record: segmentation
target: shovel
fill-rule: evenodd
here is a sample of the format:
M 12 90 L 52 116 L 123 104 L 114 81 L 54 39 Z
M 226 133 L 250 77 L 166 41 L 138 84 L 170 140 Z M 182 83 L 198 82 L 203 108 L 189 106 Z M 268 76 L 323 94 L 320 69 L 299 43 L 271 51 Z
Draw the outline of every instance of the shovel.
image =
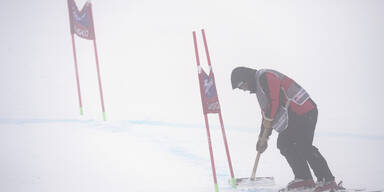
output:
M 275 185 L 274 178 L 272 177 L 255 177 L 258 164 L 261 154 L 260 152 L 257 152 L 257 154 L 253 169 L 252 174 L 250 178 L 237 178 L 236 181 L 237 185 L 240 186 L 248 186 L 246 187 L 253 186 L 271 186 Z M 265 130 L 263 134 L 261 139 L 265 139 L 267 136 L 267 130 Z

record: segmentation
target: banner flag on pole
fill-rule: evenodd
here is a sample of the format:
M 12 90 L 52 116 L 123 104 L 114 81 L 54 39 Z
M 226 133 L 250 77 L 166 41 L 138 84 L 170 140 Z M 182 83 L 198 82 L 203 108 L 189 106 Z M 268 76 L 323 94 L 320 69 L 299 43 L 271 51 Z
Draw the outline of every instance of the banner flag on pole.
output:
M 205 114 L 210 113 L 219 113 L 220 111 L 220 105 L 219 103 L 218 96 L 213 73 L 211 69 L 209 75 L 199 66 L 199 73 L 200 85 L 203 89 L 202 91 L 202 95 L 203 109 Z
M 75 0 L 68 0 L 69 13 L 70 17 L 70 26 L 71 34 L 75 34 L 85 39 L 91 40 L 95 39 L 95 35 L 94 30 L 92 15 L 91 3 L 87 2 L 79 12 L 79 10 L 74 1 Z
M 102 87 L 101 79 L 99 62 L 97 50 L 96 45 L 96 40 L 94 26 L 92 11 L 92 5 L 90 2 L 86 2 L 80 12 L 74 0 L 67 0 L 70 22 L 70 33 L 71 31 L 73 49 L 75 68 L 77 85 L 80 109 L 80 114 L 83 115 L 83 110 L 81 96 L 79 78 L 78 69 L 75 46 L 74 35 L 75 34 L 82 38 L 89 40 L 93 40 L 94 48 L 97 73 L 98 80 L 102 111 L 103 119 L 106 120 L 106 115 Z

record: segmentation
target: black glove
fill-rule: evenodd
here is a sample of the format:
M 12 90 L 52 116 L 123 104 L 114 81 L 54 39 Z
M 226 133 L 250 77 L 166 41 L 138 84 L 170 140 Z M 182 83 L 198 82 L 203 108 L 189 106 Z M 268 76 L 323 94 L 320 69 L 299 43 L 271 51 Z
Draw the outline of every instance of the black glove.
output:
M 267 149 L 268 145 L 268 139 L 263 139 L 259 138 L 256 145 L 256 150 L 260 153 L 262 153 Z

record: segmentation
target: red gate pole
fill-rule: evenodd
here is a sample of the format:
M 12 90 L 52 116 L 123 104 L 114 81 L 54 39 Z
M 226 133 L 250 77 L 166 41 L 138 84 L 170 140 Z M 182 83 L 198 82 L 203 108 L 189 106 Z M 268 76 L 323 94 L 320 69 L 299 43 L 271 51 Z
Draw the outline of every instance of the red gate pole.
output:
M 93 44 L 94 46 L 95 56 L 97 72 L 98 80 L 99 90 L 101 102 L 102 110 L 103 120 L 106 121 L 106 116 L 104 102 L 102 86 L 101 79 L 99 63 L 98 56 L 97 48 L 96 43 L 96 39 L 95 30 L 94 33 Z M 90 15 L 92 23 L 93 23 L 93 17 L 92 12 L 89 13 L 91 13 Z M 93 31 L 94 29 L 94 24 L 93 25 Z
M 97 51 L 96 44 L 96 39 L 93 40 L 93 41 L 95 53 L 96 64 L 98 79 L 98 83 L 99 87 L 100 97 L 101 101 L 102 109 L 103 120 L 106 121 L 106 116 L 104 103 L 103 94 L 101 79 L 100 70 L 99 64 Z
M 206 128 L 207 133 L 209 150 L 210 156 L 211 164 L 214 180 L 214 182 L 215 192 L 217 192 L 219 191 L 217 182 L 217 178 L 216 173 L 214 159 L 212 147 L 210 132 L 209 127 L 208 118 L 206 113 L 204 109 L 204 105 L 202 101 L 202 104 Z M 200 73 L 200 63 L 198 50 L 196 36 L 196 32 L 193 32 L 194 47 L 195 49 L 196 62 Z M 200 88 L 201 98 L 203 102 L 203 92 L 201 84 L 201 80 L 202 82 L 200 75 L 199 76 Z
M 227 142 L 226 135 L 223 122 L 221 111 L 221 109 L 220 108 L 219 116 L 221 127 L 224 143 L 226 151 L 226 153 L 230 170 L 230 172 L 232 180 L 232 184 L 233 188 L 236 188 L 236 179 L 235 179 L 232 165 L 231 160 L 230 154 Z M 204 29 L 201 30 L 202 33 L 205 49 L 207 60 L 211 71 L 212 69 L 211 62 L 209 52 L 206 38 Z M 215 78 L 213 77 L 214 85 L 216 85 L 215 80 Z M 213 73 L 211 74 L 213 75 Z
M 230 154 L 227 142 L 225 129 L 224 128 L 223 117 L 222 119 L 221 109 L 219 113 L 219 118 L 221 126 L 222 134 L 223 138 L 226 151 L 228 162 L 230 170 L 231 177 L 232 183 L 232 187 L 235 188 L 236 188 L 236 181 L 233 170 L 232 165 Z
M 79 78 L 78 68 L 77 59 L 76 50 L 75 45 L 74 34 L 71 34 L 72 40 L 73 51 L 74 59 L 75 70 L 76 78 L 77 85 L 78 97 L 80 108 L 80 115 L 83 115 L 83 108 L 82 103 L 81 92 Z
M 215 192 L 218 192 L 219 190 L 217 180 L 215 165 L 214 160 L 212 145 L 210 133 L 209 123 L 208 122 L 208 118 L 207 114 L 204 114 L 206 128 L 208 141 L 209 149 L 210 153 L 211 165 L 214 178 L 214 182 Z

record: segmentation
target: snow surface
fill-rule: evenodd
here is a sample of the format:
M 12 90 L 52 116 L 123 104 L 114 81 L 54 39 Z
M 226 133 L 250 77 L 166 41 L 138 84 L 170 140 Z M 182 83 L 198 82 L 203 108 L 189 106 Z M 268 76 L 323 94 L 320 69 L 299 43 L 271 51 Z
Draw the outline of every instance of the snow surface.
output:
M 0 124 L 0 149 L 1 153 L 0 164 L 0 191 L 15 192 L 23 191 L 34 192 L 65 191 L 78 192 L 91 191 L 95 192 L 114 191 L 208 191 L 214 191 L 205 127 L 201 125 L 173 124 L 165 122 L 147 121 L 109 121 L 58 119 L 29 119 L 19 120 L 1 119 Z M 384 143 L 382 138 L 373 139 L 353 136 L 341 133 L 325 133 L 319 130 L 315 142 L 328 161 L 330 166 L 338 180 L 342 179 L 347 187 L 362 188 L 383 189 L 382 177 L 384 170 L 381 159 L 376 155 Z M 226 130 L 236 177 L 246 177 L 250 176 L 255 156 L 255 145 L 258 129 L 248 129 L 228 126 Z M 275 141 L 276 133 L 272 135 L 269 149 L 262 155 L 257 176 L 274 176 L 277 183 L 276 188 L 284 186 L 292 177 L 289 167 L 275 147 Z M 213 125 L 211 129 L 215 160 L 220 191 L 232 191 L 231 187 L 228 182 L 230 176 L 219 126 Z M 212 114 L 210 120 L 216 117 Z M 264 189 L 263 191 L 271 191 L 271 189 Z

